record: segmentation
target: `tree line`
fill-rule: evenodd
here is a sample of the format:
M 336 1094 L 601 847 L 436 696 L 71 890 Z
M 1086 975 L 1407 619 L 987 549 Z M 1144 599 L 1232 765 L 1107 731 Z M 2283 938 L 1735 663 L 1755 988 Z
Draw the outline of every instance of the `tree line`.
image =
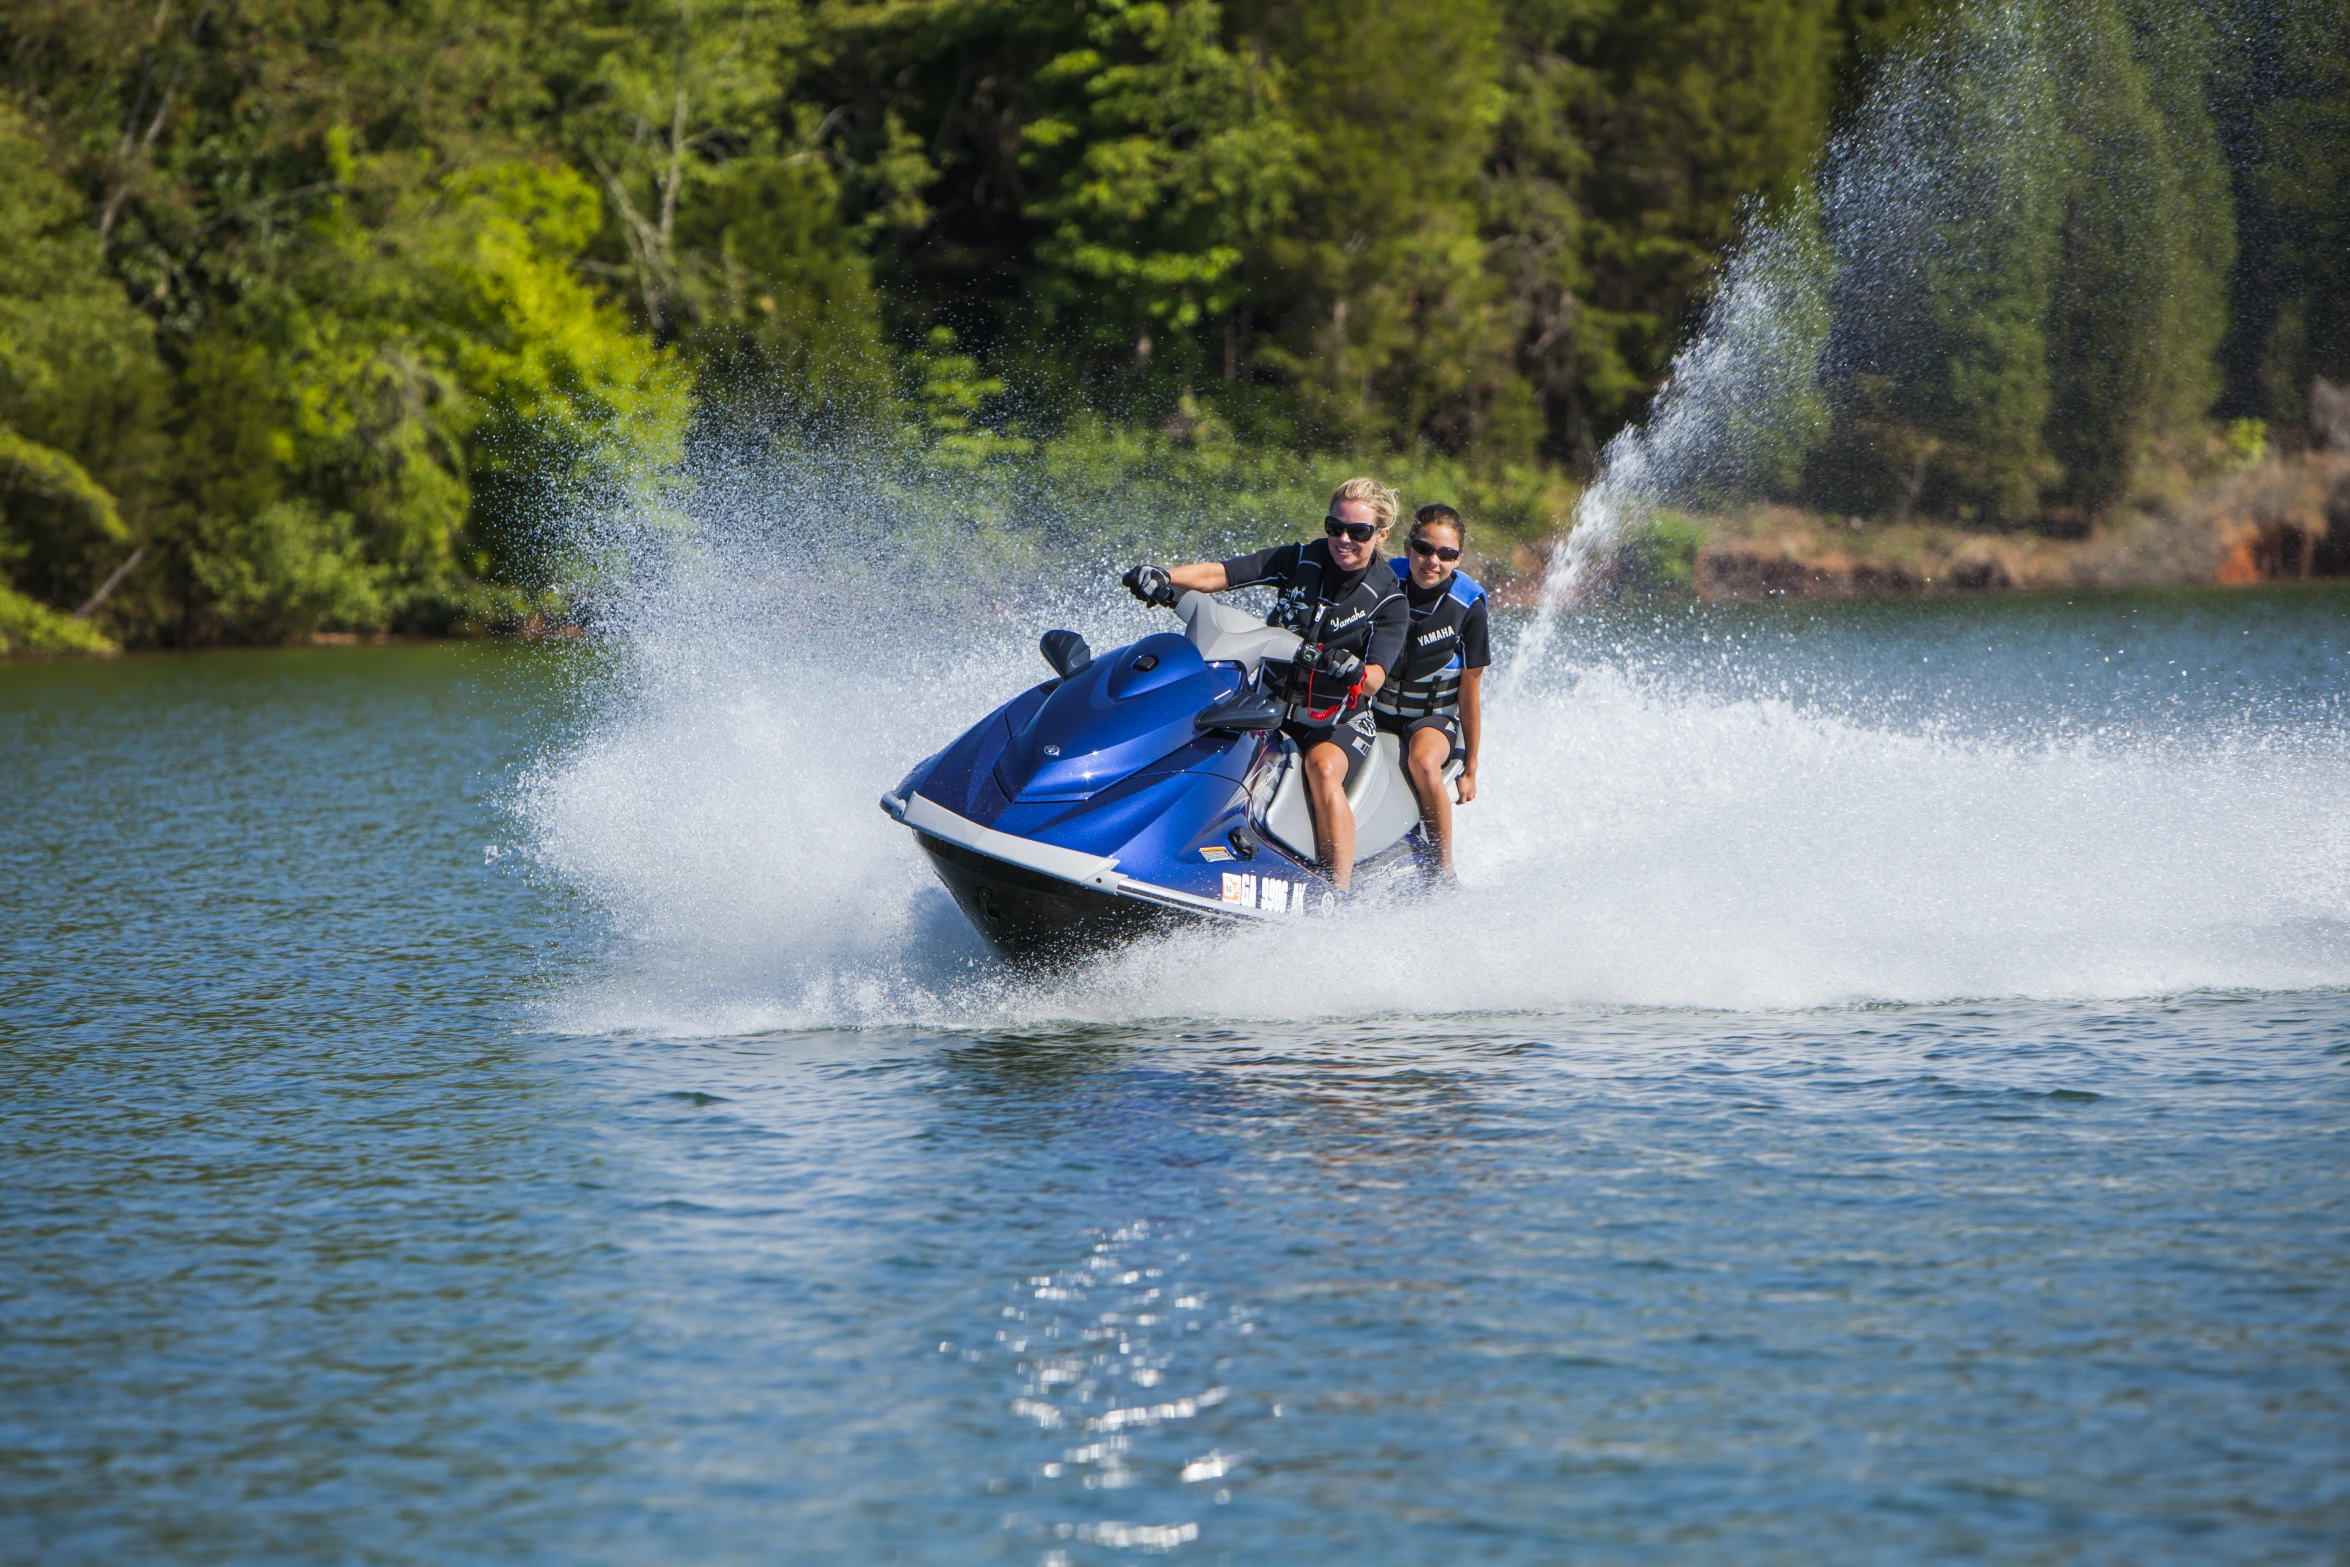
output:
M 2340 0 L 2023 0 L 1966 8 L 1934 0 L 448 0 L 20 0 L 0 30 L 0 637 L 193 645 L 333 628 L 435 628 L 524 617 L 550 582 L 546 520 L 673 460 L 710 419 L 769 440 L 864 441 L 893 460 L 963 469 L 1120 461 L 1175 475 L 1244 453 L 1384 453 L 1466 476 L 1580 474 L 1656 389 L 1743 222 L 1805 225 L 1824 260 L 1821 406 L 1767 486 L 1822 506 L 1954 516 L 1986 526 L 2087 526 L 2157 463 L 2192 462 L 2225 418 L 2293 425 L 2309 374 L 2350 372 L 2350 306 L 2334 280 L 2350 234 L 2350 36 Z M 1907 134 L 1932 143 L 1906 304 L 1849 263 L 1874 149 Z M 2030 60 L 1999 69 L 1999 28 L 2030 34 Z

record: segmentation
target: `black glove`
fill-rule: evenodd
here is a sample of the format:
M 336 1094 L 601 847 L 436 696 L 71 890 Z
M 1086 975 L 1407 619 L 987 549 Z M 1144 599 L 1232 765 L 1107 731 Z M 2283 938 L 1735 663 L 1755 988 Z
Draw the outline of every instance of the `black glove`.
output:
M 1145 564 L 1131 568 L 1120 580 L 1135 598 L 1146 605 L 1174 607 L 1179 596 L 1166 570 L 1158 566 Z
M 1314 659 L 1314 668 L 1318 673 L 1329 676 L 1343 683 L 1352 684 L 1360 675 L 1364 667 L 1363 659 L 1341 648 L 1325 645 L 1318 649 Z

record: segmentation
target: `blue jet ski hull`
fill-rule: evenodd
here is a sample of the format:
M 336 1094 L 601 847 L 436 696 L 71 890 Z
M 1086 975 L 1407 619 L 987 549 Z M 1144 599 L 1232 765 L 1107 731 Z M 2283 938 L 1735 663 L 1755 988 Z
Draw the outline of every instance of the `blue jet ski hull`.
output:
M 1047 632 L 1042 651 L 1061 675 L 1012 699 L 916 768 L 880 803 L 911 830 L 963 912 L 999 951 L 1016 960 L 1039 963 L 1110 946 L 1187 922 L 1279 922 L 1331 907 L 1331 885 L 1312 864 L 1315 835 L 1295 746 L 1279 733 L 1283 693 L 1299 690 L 1299 637 L 1194 592 L 1175 605 L 1186 632 L 1153 635 L 1094 659 L 1074 632 Z M 1433 862 L 1392 736 L 1383 735 L 1346 790 L 1356 826 L 1355 876 L 1427 869 Z
M 1033 961 L 1097 950 L 1193 921 L 1283 920 L 1304 912 L 1327 886 L 1303 858 L 1263 834 L 1261 817 L 1292 751 L 1287 742 L 1265 730 L 1203 728 L 1200 715 L 1255 701 L 1247 672 L 1233 663 L 1208 663 L 1189 640 L 1170 632 L 1115 649 L 1004 704 L 914 771 L 880 803 L 893 818 L 912 829 L 942 882 L 974 926 L 1006 957 Z
M 1136 898 L 1076 884 L 919 832 L 916 837 L 938 877 L 970 922 L 1003 955 L 1025 960 L 1106 950 L 1173 928 L 1198 917 Z

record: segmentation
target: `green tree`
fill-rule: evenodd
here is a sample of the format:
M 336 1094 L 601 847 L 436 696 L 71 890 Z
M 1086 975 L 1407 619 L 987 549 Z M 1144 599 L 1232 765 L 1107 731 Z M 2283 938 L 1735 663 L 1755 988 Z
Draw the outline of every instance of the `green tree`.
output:
M 2221 7 L 2220 61 L 2243 236 L 2242 259 L 2232 279 L 2228 411 L 2265 417 L 2291 441 L 2305 438 L 2308 382 L 2315 374 L 2350 381 L 2350 297 L 2341 286 L 2342 258 L 2350 253 L 2350 19 L 2339 0 L 2239 0 Z
M 1502 111 L 1486 161 L 1478 198 L 1489 266 L 1505 290 L 1518 336 L 1518 366 L 1538 402 L 1546 454 L 1588 472 L 1596 465 L 1602 417 L 1637 404 L 1650 385 L 1625 359 L 1606 323 L 1588 307 L 1591 278 L 1586 190 L 1596 161 L 1576 116 L 1581 105 L 1600 90 L 1597 74 L 1573 52 L 1603 16 L 1609 0 L 1509 0 L 1503 11 Z
M 544 572 L 522 541 L 564 490 L 608 488 L 675 455 L 686 403 L 682 377 L 580 277 L 579 263 L 602 226 L 600 201 L 580 175 L 532 146 L 550 106 L 524 50 L 520 9 L 227 0 L 186 14 L 108 5 L 19 11 L 0 24 L 7 58 L 43 148 L 80 184 L 81 221 L 117 304 L 154 341 L 167 387 L 168 477 L 123 509 L 150 562 L 109 607 L 134 636 L 190 639 L 286 636 L 322 627 L 444 623 L 469 596 L 468 575 Z
M 823 114 L 791 94 L 817 49 L 815 8 L 782 0 L 737 0 L 728 4 L 639 0 L 573 0 L 545 13 L 554 41 L 545 67 L 555 132 L 566 156 L 594 177 L 606 210 L 598 265 L 616 282 L 655 341 L 675 343 L 704 369 L 707 391 L 781 389 L 802 412 L 879 416 L 888 400 L 889 363 L 863 233 L 843 221 L 844 195 Z
M 2169 276 L 2164 295 L 2164 331 L 2150 401 L 2152 422 L 2158 435 L 2175 436 L 2198 428 L 2209 416 L 2222 389 L 2218 357 L 2228 329 L 2228 277 L 2239 255 L 2236 211 L 2213 102 L 2219 71 L 2217 42 L 2210 14 L 2203 5 L 2185 0 L 2133 0 L 2129 10 L 2133 48 L 2148 72 L 2150 96 L 2162 122 L 2165 157 L 2177 186 L 2177 219 L 2163 236 Z
M 874 275 L 894 337 L 916 353 L 933 327 L 946 325 L 960 344 L 1041 401 L 1075 383 L 1072 362 L 1086 356 L 1042 335 L 1031 305 L 1036 243 L 1045 230 L 1028 208 L 1039 192 L 1025 163 L 1027 124 L 1043 116 L 1035 80 L 1050 62 L 1084 46 L 1090 9 L 1080 4 L 1036 6 L 1013 0 L 834 0 L 818 10 L 794 100 L 813 119 L 807 140 L 822 149 L 839 181 L 846 224 L 872 246 Z
M 1446 451 L 1506 454 L 1530 450 L 1536 434 L 1533 399 L 1515 368 L 1515 321 L 1488 261 L 1477 208 L 1480 172 L 1505 104 L 1501 83 L 1500 19 L 1489 0 L 1333 0 L 1309 5 L 1282 0 L 1253 19 L 1289 69 L 1291 113 L 1310 139 L 1297 220 L 1268 246 L 1259 279 L 1283 310 L 1279 338 L 1260 357 L 1293 379 L 1309 422 L 1327 439 L 1350 443 L 1430 441 Z
M 162 451 L 163 378 L 149 321 L 130 306 L 104 268 L 97 238 L 84 221 L 84 203 L 48 165 L 48 152 L 13 105 L 0 98 L 0 590 L 11 598 L 12 642 L 75 645 L 93 641 L 30 606 L 70 611 L 85 601 L 139 545 Z
M 1994 12 L 1961 11 L 1898 62 L 1837 145 L 1825 171 L 1828 236 L 1837 260 L 1832 344 L 1834 433 L 1810 464 L 1813 498 L 1835 508 L 1906 515 L 1918 508 L 1985 524 L 2023 522 L 2037 515 L 2041 491 L 2061 472 L 2043 444 L 2050 406 L 2049 313 L 2062 256 L 2062 201 L 2071 162 L 2043 21 L 2025 6 Z
M 731 160 L 712 176 L 679 228 L 705 282 L 692 328 L 679 343 L 699 367 L 699 385 L 706 396 L 746 395 L 779 404 L 801 419 L 874 422 L 888 413 L 892 357 L 871 265 L 858 233 L 842 221 L 842 186 L 829 162 L 817 153 L 750 155 Z
M 1243 261 L 1289 218 L 1302 177 L 1303 136 L 1281 109 L 1275 76 L 1260 54 L 1224 43 L 1220 8 L 1206 0 L 1099 0 L 1085 15 L 1084 43 L 1049 60 L 1035 76 L 1042 112 L 1024 127 L 1022 162 L 1039 191 L 1027 210 L 1045 229 L 1035 246 L 1037 319 L 1047 328 L 1066 320 L 1082 348 L 1148 370 L 1156 359 L 1188 384 L 1210 368 L 1235 381 L 1243 370 L 1239 307 L 1244 289 Z M 1209 329 L 1223 338 L 1211 349 Z
M 524 544 L 554 505 L 629 488 L 678 458 L 689 407 L 683 368 L 639 337 L 619 312 L 596 297 L 572 265 L 600 226 L 597 195 L 578 174 L 559 165 L 513 162 L 472 169 L 447 184 L 418 245 L 414 263 L 430 289 L 434 356 L 479 414 L 465 450 L 477 497 L 472 531 L 502 576 L 533 578 L 548 564 L 535 548 Z
M 552 570 L 546 529 L 561 507 L 646 474 L 677 457 L 687 405 L 683 374 L 578 276 L 573 263 L 601 225 L 597 195 L 580 175 L 558 164 L 496 161 L 437 177 L 404 152 L 356 156 L 328 137 L 338 188 L 274 248 L 272 269 L 214 307 L 220 324 L 184 348 L 182 476 L 182 634 L 274 638 L 326 628 L 438 623 L 459 610 L 464 575 L 539 586 Z
M 2122 497 L 2151 453 L 2199 430 L 2217 387 L 2213 367 L 2234 234 L 2212 121 L 2205 104 L 2207 37 L 2166 9 L 2132 15 L 2119 0 L 2068 7 L 2017 5 L 1992 13 L 1952 12 L 1914 40 L 1831 160 L 1831 223 L 1839 259 L 1837 433 L 1812 467 L 1818 498 L 1839 508 L 1930 511 L 1987 524 L 2014 525 L 2045 518 L 2087 523 Z
M 1837 7 L 1826 0 L 1510 0 L 1503 13 L 1505 108 L 1487 160 L 1482 213 L 1492 260 L 1516 306 L 1521 366 L 1542 397 L 1545 451 L 1588 469 L 1602 440 L 1643 407 L 1711 287 L 1750 200 L 1774 208 L 1796 203 L 1826 129 L 1838 49 L 1846 35 Z
M 1595 76 L 1594 90 L 1581 97 L 1575 117 L 1592 152 L 1584 246 L 1591 277 L 1584 308 L 1592 315 L 1590 403 L 1609 426 L 1628 416 L 1665 368 L 1751 198 L 1779 205 L 1796 199 L 1826 132 L 1837 46 L 1836 8 L 1826 0 L 1628 0 L 1568 36 Z
M 2054 494 L 2090 516 L 2120 497 L 2153 444 L 2201 421 L 2217 393 L 2214 355 L 2224 326 L 2224 285 L 2233 250 L 2233 226 L 2214 134 L 2202 97 L 2206 51 L 2199 18 L 2164 5 L 2134 28 L 2118 0 L 2092 0 L 2066 9 L 2051 31 L 2070 169 L 2063 200 L 2063 258 L 2051 304 L 2051 399 L 2046 446 L 2064 472 Z

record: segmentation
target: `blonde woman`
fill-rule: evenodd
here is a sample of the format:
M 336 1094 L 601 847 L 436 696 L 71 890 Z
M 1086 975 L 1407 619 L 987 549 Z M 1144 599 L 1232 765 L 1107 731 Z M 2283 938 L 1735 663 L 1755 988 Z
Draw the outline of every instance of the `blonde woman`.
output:
M 1369 706 L 1403 653 L 1408 614 L 1402 585 L 1380 552 L 1398 510 L 1398 495 L 1372 478 L 1348 479 L 1333 495 L 1321 539 L 1264 550 L 1230 560 L 1199 562 L 1171 569 L 1142 565 L 1126 573 L 1125 584 L 1143 602 L 1172 605 L 1182 591 L 1213 593 L 1271 583 L 1280 595 L 1268 620 L 1295 632 L 1314 649 L 1306 695 L 1293 703 L 1285 730 L 1300 748 L 1318 858 L 1335 887 L 1350 889 L 1356 827 L 1345 791 L 1372 753 L 1377 733 Z

